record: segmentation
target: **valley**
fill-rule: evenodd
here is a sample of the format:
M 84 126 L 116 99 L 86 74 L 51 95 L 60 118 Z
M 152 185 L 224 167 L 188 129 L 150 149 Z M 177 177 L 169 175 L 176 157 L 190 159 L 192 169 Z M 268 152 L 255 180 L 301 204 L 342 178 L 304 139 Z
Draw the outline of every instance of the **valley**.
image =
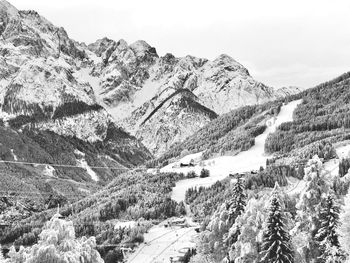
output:
M 185 200 L 185 194 L 188 189 L 192 187 L 198 187 L 202 186 L 206 187 L 210 186 L 219 180 L 222 180 L 230 174 L 241 173 L 253 171 L 266 166 L 266 161 L 270 156 L 265 154 L 264 146 L 268 134 L 273 133 L 280 124 L 285 122 L 289 122 L 293 120 L 293 113 L 297 105 L 301 103 L 301 100 L 289 102 L 287 105 L 282 106 L 280 113 L 276 116 L 266 121 L 267 126 L 266 130 L 260 135 L 255 138 L 255 145 L 249 149 L 241 152 L 234 156 L 224 156 L 202 161 L 200 166 L 199 162 L 193 167 L 172 168 L 180 165 L 180 163 L 188 163 L 193 158 L 198 158 L 198 154 L 186 156 L 181 159 L 176 163 L 172 163 L 161 169 L 161 172 L 178 172 L 187 173 L 193 170 L 198 176 L 203 168 L 210 170 L 210 176 L 206 178 L 196 178 L 183 180 L 177 183 L 172 192 L 172 199 L 178 202 Z
M 205 178 L 196 178 L 180 180 L 172 190 L 171 198 L 177 202 L 185 202 L 185 195 L 189 188 L 209 187 L 218 181 L 222 180 L 230 174 L 249 172 L 266 166 L 266 159 L 270 157 L 264 154 L 264 149 L 265 141 L 269 133 L 273 133 L 278 125 L 284 122 L 288 122 L 293 120 L 293 113 L 297 105 L 301 103 L 301 99 L 290 102 L 282 107 L 280 113 L 274 118 L 267 120 L 267 129 L 260 135 L 255 138 L 255 145 L 246 151 L 241 152 L 234 156 L 224 156 L 203 161 L 200 166 L 198 165 L 201 160 L 202 153 L 192 154 L 181 158 L 178 162 L 170 164 L 160 170 L 161 172 L 184 173 L 186 174 L 191 171 L 195 171 L 198 175 L 203 168 L 210 170 L 210 176 Z M 193 222 L 189 217 L 185 217 L 184 227 L 173 226 L 170 230 L 163 225 L 169 223 L 169 219 L 149 230 L 149 233 L 145 234 L 145 243 L 131 255 L 128 260 L 129 263 L 154 262 L 165 262 L 171 257 L 174 259 L 185 254 L 179 252 L 195 246 L 195 238 L 197 234 L 191 225 Z M 193 167 L 179 167 L 181 163 L 190 163 L 191 160 L 196 160 L 197 164 Z M 296 187 L 299 181 L 291 186 L 292 190 L 296 192 Z M 173 230 L 175 234 L 171 235 Z M 147 257 L 149 261 L 145 260 Z
M 210 59 L 191 55 L 177 56 L 170 53 L 161 53 L 144 39 L 129 43 L 123 39 L 102 38 L 90 43 L 79 42 L 71 38 L 63 27 L 55 25 L 36 11 L 20 10 L 5 0 L 0 0 L 0 252 L 0 263 L 158 263 L 167 262 L 190 263 L 220 263 L 224 262 L 247 263 L 345 263 L 349 261 L 350 247 L 349 231 L 350 197 L 350 72 L 313 87 L 272 87 L 257 80 L 245 66 L 227 54 L 217 54 Z

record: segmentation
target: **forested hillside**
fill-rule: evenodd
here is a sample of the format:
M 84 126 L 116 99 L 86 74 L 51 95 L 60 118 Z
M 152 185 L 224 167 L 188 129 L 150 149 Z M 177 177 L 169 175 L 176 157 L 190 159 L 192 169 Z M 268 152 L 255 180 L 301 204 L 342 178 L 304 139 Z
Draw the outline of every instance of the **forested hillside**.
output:
M 151 174 L 136 170 L 120 175 L 100 191 L 72 204 L 64 205 L 59 212 L 68 220 L 72 221 L 78 238 L 84 236 L 96 238 L 97 248 L 105 262 L 123 261 L 122 248 L 132 249 L 144 241 L 144 236 L 154 225 L 162 221 L 167 221 L 172 217 L 190 216 L 199 223 L 199 234 L 196 240 L 196 253 L 192 253 L 191 262 L 222 262 L 225 258 L 245 263 L 262 262 L 273 262 L 279 257 L 287 258 L 291 262 L 310 262 L 323 263 L 330 258 L 331 262 L 344 263 L 350 251 L 347 246 L 346 235 L 348 235 L 346 214 L 348 210 L 344 204 L 344 197 L 348 191 L 350 184 L 348 169 L 350 165 L 348 159 L 340 160 L 335 174 L 326 170 L 323 163 L 337 156 L 333 143 L 347 139 L 347 125 L 345 113 L 349 109 L 343 98 L 347 97 L 348 74 L 336 80 L 282 101 L 240 108 L 220 117 L 181 144 L 175 146 L 172 154 L 157 162 L 163 161 L 192 152 L 205 151 L 205 157 L 209 159 L 212 155 L 244 150 L 252 146 L 257 135 L 264 131 L 266 121 L 278 114 L 284 102 L 302 98 L 302 102 L 294 112 L 294 121 L 279 126 L 277 130 L 269 136 L 265 146 L 268 153 L 275 153 L 260 170 L 236 174 L 209 187 L 189 188 L 185 197 L 185 203 L 178 203 L 171 199 L 172 189 L 179 180 L 186 179 L 184 174 L 168 173 L 157 173 Z M 38 242 L 44 224 L 52 217 L 56 210 L 52 209 L 31 216 L 1 230 L 1 244 L 32 245 Z M 241 133 L 253 140 L 252 144 L 242 145 L 238 143 Z M 119 221 L 124 221 L 132 227 L 120 228 L 116 227 Z M 335 96 L 332 89 L 336 89 L 341 96 Z M 274 244 L 271 240 L 280 241 Z M 287 138 L 280 142 L 279 138 Z
M 191 56 L 177 57 L 169 53 L 161 57 L 154 47 L 142 39 L 132 43 L 104 38 L 90 44 L 80 43 L 70 38 L 64 28 L 56 26 L 36 12 L 18 10 L 5 0 L 0 0 L 0 263 L 209 263 L 350 263 L 350 72 L 307 90 L 294 87 L 275 89 L 255 80 L 244 66 L 228 55 L 222 54 L 212 60 Z M 147 17 L 150 4 L 140 5 Z M 200 16 L 209 21 L 213 16 L 200 12 Z M 191 5 L 184 5 L 181 11 L 190 11 Z M 271 75 L 272 70 L 267 66 L 264 71 Z M 262 41 L 263 32 L 254 40 Z M 127 14 L 120 19 L 129 22 Z M 228 21 L 223 28 L 229 30 Z M 75 19 L 82 24 L 85 19 Z
M 216 154 L 220 155 L 229 154 L 233 154 L 243 150 L 247 150 L 254 145 L 254 138 L 265 131 L 266 126 L 265 122 L 272 117 L 278 114 L 283 101 L 278 99 L 278 101 L 270 102 L 260 105 L 246 106 L 222 115 L 217 118 L 190 136 L 180 143 L 174 145 L 163 155 L 154 161 L 148 163 L 150 167 L 157 165 L 163 166 L 169 162 L 169 159 L 192 153 L 196 153 L 201 151 L 205 151 L 204 157 L 209 158 Z
M 293 122 L 283 123 L 276 132 L 270 135 L 266 142 L 265 147 L 266 152 L 271 153 L 279 152 L 282 153 L 287 153 L 293 150 L 302 148 L 317 142 L 339 142 L 350 138 L 350 117 L 349 113 L 350 109 L 350 73 L 346 73 L 331 81 L 327 82 L 305 91 L 297 96 L 303 99 L 303 103 L 298 106 L 294 114 L 294 118 Z
M 138 171 L 134 171 L 121 175 L 102 190 L 71 205 L 64 206 L 60 209 L 60 213 L 67 219 L 72 220 L 74 225 L 77 237 L 88 236 L 95 236 L 98 250 L 105 259 L 108 253 L 120 253 L 120 250 L 113 251 L 115 248 L 119 248 L 123 245 L 132 247 L 143 241 L 143 234 L 151 227 L 153 223 L 174 216 L 182 216 L 185 212 L 185 208 L 183 203 L 178 204 L 170 198 L 170 192 L 176 181 L 183 178 L 184 174 L 159 174 L 153 175 Z M 37 213 L 32 216 L 20 221 L 16 224 L 11 224 L 3 229 L 0 229 L 0 244 L 31 245 L 37 242 L 40 232 L 44 225 L 57 212 L 56 208 L 41 213 Z M 115 225 L 120 220 L 128 220 L 136 223 L 134 228 L 116 228 Z

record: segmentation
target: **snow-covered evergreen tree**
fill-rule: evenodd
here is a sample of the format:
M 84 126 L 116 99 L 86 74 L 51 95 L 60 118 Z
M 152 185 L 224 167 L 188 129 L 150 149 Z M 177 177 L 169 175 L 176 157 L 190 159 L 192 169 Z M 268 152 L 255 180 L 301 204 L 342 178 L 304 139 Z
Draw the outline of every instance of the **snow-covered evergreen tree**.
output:
M 340 214 L 340 225 L 338 231 L 339 238 L 339 242 L 341 247 L 346 253 L 348 255 L 350 255 L 350 204 L 350 190 L 345 197 L 344 200 L 344 205 Z M 350 258 L 349 257 L 347 262 L 350 262 Z
M 305 240 L 297 248 L 299 252 L 303 251 L 302 253 L 306 262 L 310 262 L 320 256 L 319 244 L 315 241 L 314 237 L 320 226 L 319 214 L 321 209 L 321 204 L 320 200 L 327 194 L 330 192 L 330 185 L 328 184 L 323 171 L 323 165 L 321 160 L 316 155 L 313 158 L 309 160 L 305 168 L 305 175 L 303 179 L 305 186 L 303 190 L 301 191 L 299 199 L 296 205 L 297 210 L 297 214 L 295 228 L 292 230 L 294 238 L 300 239 L 301 238 Z
M 242 214 L 244 210 L 246 205 L 246 201 L 245 188 L 242 180 L 238 179 L 234 185 L 232 191 L 232 198 L 228 201 L 221 205 L 215 212 L 212 216 L 209 223 L 206 228 L 206 230 L 202 232 L 199 238 L 200 240 L 197 250 L 198 254 L 204 255 L 208 258 L 215 262 L 220 262 L 224 257 L 230 250 L 230 246 L 236 241 L 239 231 L 238 231 L 236 236 L 230 236 L 229 231 L 235 222 L 238 216 Z M 198 259 L 200 256 L 197 256 Z
M 12 246 L 9 254 L 10 258 L 5 261 L 8 263 L 80 263 L 82 262 L 87 263 L 102 263 L 104 262 L 95 248 L 96 244 L 95 238 L 89 238 L 75 239 L 75 234 L 74 227 L 72 222 L 60 219 L 59 215 L 55 215 L 47 224 L 41 234 L 39 243 L 30 248 L 25 248 L 21 247 L 17 253 Z
M 336 231 L 339 224 L 339 217 L 340 209 L 335 202 L 334 197 L 329 194 L 324 201 L 321 210 L 319 214 L 320 226 L 315 236 L 315 240 L 319 243 L 321 249 L 321 253 L 320 260 L 323 262 L 329 262 L 338 263 L 343 262 L 344 258 L 344 254 L 340 248 L 340 244 L 338 239 L 338 235 Z
M 338 234 L 337 236 L 336 229 L 339 224 L 339 214 L 340 210 L 339 208 L 335 203 L 334 198 L 330 195 L 328 195 L 323 203 L 321 210 L 319 214 L 319 219 L 321 223 L 321 225 L 315 236 L 315 239 L 321 244 L 325 242 L 329 242 L 332 246 L 336 246 L 339 247 Z
M 238 178 L 237 181 L 234 186 L 233 190 L 233 194 L 232 198 L 228 203 L 229 219 L 229 223 L 232 225 L 237 217 L 242 214 L 246 206 L 246 197 L 244 184 L 241 178 Z
M 235 262 L 256 262 L 259 256 L 260 249 L 260 245 L 262 240 L 263 224 L 265 220 L 265 213 L 264 209 L 266 201 L 265 196 L 257 198 L 251 198 L 248 202 L 245 210 L 242 215 L 237 217 L 235 224 L 231 228 L 229 232 L 228 238 L 232 238 L 232 236 L 237 236 L 237 240 L 233 247 L 231 246 L 230 254 L 231 260 L 235 260 Z
M 306 185 L 302 192 L 301 192 L 299 201 L 297 204 L 297 208 L 299 213 L 298 216 L 301 221 L 307 224 L 306 228 L 303 228 L 309 230 L 315 227 L 315 219 L 317 222 L 317 216 L 320 210 L 320 201 L 323 195 L 328 193 L 330 188 L 325 179 L 325 175 L 322 172 L 323 166 L 321 161 L 316 155 L 313 158 L 309 160 L 305 168 L 305 175 L 303 180 L 306 182 Z
M 289 233 L 285 230 L 284 219 L 278 194 L 278 190 L 274 189 L 272 197 L 270 201 L 270 208 L 264 232 L 263 237 L 262 249 L 260 263 L 290 263 L 294 262 L 293 252 Z

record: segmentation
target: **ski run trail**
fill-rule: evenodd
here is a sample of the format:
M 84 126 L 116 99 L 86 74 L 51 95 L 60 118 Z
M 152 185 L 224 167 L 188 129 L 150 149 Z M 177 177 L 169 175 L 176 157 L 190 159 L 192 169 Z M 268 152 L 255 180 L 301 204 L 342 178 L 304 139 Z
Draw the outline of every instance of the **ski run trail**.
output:
M 169 164 L 160 171 L 165 172 L 181 172 L 186 173 L 192 170 L 199 174 L 202 168 L 208 169 L 210 172 L 210 176 L 206 178 L 197 178 L 182 180 L 177 183 L 173 190 L 172 197 L 176 202 L 184 201 L 185 193 L 188 188 L 204 186 L 208 187 L 212 185 L 217 181 L 226 178 L 229 174 L 246 172 L 254 170 L 258 170 L 261 166 L 266 167 L 266 160 L 269 156 L 264 153 L 264 147 L 267 136 L 271 133 L 273 133 L 280 124 L 285 122 L 289 122 L 293 120 L 293 113 L 298 104 L 301 103 L 301 100 L 296 100 L 282 106 L 281 110 L 277 117 L 272 118 L 266 122 L 268 126 L 264 132 L 255 138 L 255 145 L 248 150 L 241 152 L 234 156 L 222 156 L 204 161 L 202 166 L 179 168 L 179 163 L 188 161 L 188 159 L 194 159 L 200 157 L 197 155 L 187 156 L 176 163 Z
M 210 176 L 206 178 L 199 178 L 187 179 L 179 181 L 173 189 L 172 194 L 172 199 L 178 202 L 184 201 L 186 190 L 192 187 L 198 187 L 203 186 L 208 187 L 212 185 L 217 181 L 225 178 L 231 173 L 237 173 L 258 170 L 261 166 L 265 167 L 267 156 L 264 152 L 264 146 L 266 139 L 269 134 L 274 132 L 279 125 L 284 122 L 288 122 L 293 120 L 293 112 L 301 100 L 296 100 L 282 106 L 281 110 L 277 117 L 274 117 L 267 121 L 267 129 L 260 135 L 255 138 L 255 146 L 234 156 L 223 156 L 204 161 L 202 162 L 201 166 L 197 165 L 193 167 L 179 167 L 179 163 L 188 163 L 192 158 L 197 164 L 201 157 L 202 153 L 191 154 L 182 158 L 175 163 L 170 164 L 161 169 L 161 172 L 179 172 L 186 173 L 192 170 L 199 174 L 201 169 L 206 167 L 210 172 Z M 189 218 L 185 218 L 185 224 L 167 226 L 171 220 L 167 220 L 158 225 L 151 228 L 149 232 L 145 234 L 145 242 L 133 253 L 129 255 L 127 263 L 147 263 L 170 262 L 171 257 L 174 262 L 185 253 L 188 248 L 195 247 L 195 240 L 197 233 L 195 230 L 196 226 Z

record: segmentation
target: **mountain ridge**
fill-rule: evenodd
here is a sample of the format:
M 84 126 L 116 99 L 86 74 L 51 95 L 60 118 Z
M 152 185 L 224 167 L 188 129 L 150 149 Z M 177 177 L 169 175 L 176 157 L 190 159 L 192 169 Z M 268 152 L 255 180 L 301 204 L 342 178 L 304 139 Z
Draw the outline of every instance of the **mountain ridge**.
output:
M 198 103 L 219 115 L 241 106 L 256 104 L 279 98 L 299 92 L 299 88 L 280 89 L 276 90 L 254 80 L 245 67 L 226 54 L 222 54 L 212 61 L 202 58 L 197 58 L 189 55 L 184 57 L 178 58 L 169 53 L 163 56 L 158 55 L 155 48 L 141 40 L 128 45 L 125 40 L 114 41 L 105 37 L 87 46 L 103 60 L 102 66 L 95 67 L 92 71 L 94 75 L 100 75 L 100 85 L 98 95 L 114 118 L 119 120 L 124 128 L 143 141 L 150 150 L 157 156 L 165 152 L 159 150 L 159 145 L 151 144 L 145 141 L 150 141 L 155 136 L 141 127 L 151 112 L 154 119 L 162 117 L 155 113 L 166 103 L 177 90 L 185 89 L 196 97 Z M 163 138 L 167 136 L 162 131 L 163 124 L 155 122 L 154 127 Z M 210 119 L 196 123 L 191 123 L 198 129 L 209 123 Z M 178 137 L 177 143 L 184 139 L 186 135 Z M 175 118 L 166 121 L 166 123 L 176 122 Z M 138 52 L 134 52 L 136 45 Z M 196 113 L 202 115 L 204 113 Z
M 272 89 L 254 80 L 246 68 L 229 56 L 223 54 L 213 61 L 188 55 L 182 58 L 178 58 L 169 53 L 163 56 L 158 55 L 156 49 L 141 39 L 129 45 L 124 39 L 116 41 L 104 38 L 90 44 L 80 43 L 70 38 L 64 28 L 56 26 L 35 11 L 26 11 L 18 10 L 6 1 L 2 0 L 0 4 L 0 91 L 0 118 L 5 128 L 25 136 L 34 136 L 36 140 L 30 142 L 44 152 L 47 146 L 40 144 L 54 139 L 68 145 L 70 150 L 83 152 L 86 156 L 87 166 L 91 165 L 103 155 L 114 160 L 116 166 L 133 167 L 141 165 L 157 155 L 164 153 L 174 144 L 182 141 L 232 107 L 274 99 Z M 63 171 L 58 179 L 77 178 L 79 183 L 88 181 L 99 186 L 108 182 L 117 172 L 104 177 L 97 183 L 92 181 L 87 170 L 79 170 L 79 177 Z M 71 155 L 73 162 L 81 165 L 81 155 Z M 14 148 L 5 144 L 6 152 L 11 152 Z M 242 96 L 236 100 L 237 104 L 231 103 L 238 93 Z M 65 151 L 55 144 L 57 152 Z M 96 149 L 88 152 L 89 147 L 96 147 Z M 231 97 L 226 95 L 232 89 Z M 49 156 L 54 154 L 50 148 Z M 48 178 L 38 172 L 42 178 Z M 38 176 L 36 170 L 32 175 Z M 101 172 L 94 170 L 97 175 Z

